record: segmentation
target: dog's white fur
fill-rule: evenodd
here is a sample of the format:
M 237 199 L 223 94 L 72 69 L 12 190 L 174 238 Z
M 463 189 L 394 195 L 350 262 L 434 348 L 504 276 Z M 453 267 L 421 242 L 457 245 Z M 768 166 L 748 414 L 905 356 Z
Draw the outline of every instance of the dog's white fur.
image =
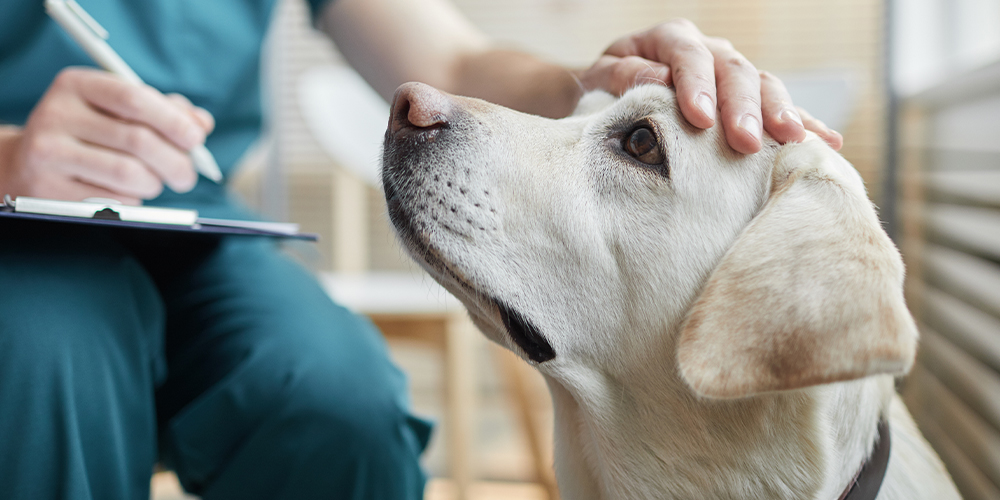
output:
M 902 264 L 897 251 L 881 229 L 856 170 L 813 135 L 801 144 L 778 145 L 768 138 L 761 153 L 741 156 L 728 148 L 719 127 L 700 132 L 682 119 L 669 88 L 643 85 L 616 99 L 604 93 L 587 94 L 573 117 L 556 121 L 525 115 L 477 100 L 449 97 L 452 107 L 448 126 L 425 143 L 402 146 L 387 138 L 383 176 L 395 220 L 409 251 L 437 279 L 465 303 L 478 326 L 493 340 L 524 356 L 508 334 L 495 305 L 499 299 L 533 323 L 553 347 L 556 357 L 535 365 L 548 382 L 556 413 L 556 474 L 564 499 L 764 498 L 832 500 L 838 498 L 873 448 L 879 418 L 890 419 L 893 453 L 878 499 L 959 498 L 947 472 L 919 433 L 893 387 L 893 377 L 909 370 L 916 348 L 916 330 L 902 298 Z M 622 135 L 643 119 L 656 130 L 667 159 L 665 168 L 645 167 L 622 153 Z

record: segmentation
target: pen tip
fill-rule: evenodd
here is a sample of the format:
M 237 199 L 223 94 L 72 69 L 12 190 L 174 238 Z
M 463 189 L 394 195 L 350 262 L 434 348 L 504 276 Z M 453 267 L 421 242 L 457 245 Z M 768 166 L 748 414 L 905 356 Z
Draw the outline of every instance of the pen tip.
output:
M 195 148 L 190 152 L 196 169 L 200 174 L 216 183 L 222 182 L 223 177 L 220 168 L 209 150 L 205 146 L 200 146 Z
M 217 169 L 214 171 L 204 172 L 203 174 L 209 179 L 216 183 L 220 183 L 223 178 L 221 172 Z

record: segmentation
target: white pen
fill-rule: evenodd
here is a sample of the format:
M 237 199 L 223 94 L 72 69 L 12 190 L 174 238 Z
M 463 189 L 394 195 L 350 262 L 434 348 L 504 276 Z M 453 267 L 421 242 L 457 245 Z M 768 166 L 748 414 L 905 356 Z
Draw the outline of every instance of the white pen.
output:
M 108 32 L 73 0 L 46 0 L 45 4 L 48 14 L 92 57 L 94 61 L 108 71 L 134 84 L 143 84 L 142 80 L 105 41 L 109 36 Z M 203 145 L 198 145 L 189 151 L 195 170 L 218 184 L 222 179 L 222 174 L 211 152 Z

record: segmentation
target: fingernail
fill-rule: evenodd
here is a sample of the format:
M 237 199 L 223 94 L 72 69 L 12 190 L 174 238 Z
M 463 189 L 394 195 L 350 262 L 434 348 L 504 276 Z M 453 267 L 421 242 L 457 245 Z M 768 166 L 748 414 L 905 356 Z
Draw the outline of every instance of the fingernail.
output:
M 205 124 L 211 124 L 214 120 L 213 116 L 206 110 L 197 106 L 194 111 Z
M 197 182 L 197 176 L 192 179 L 186 179 L 176 184 L 176 186 L 171 188 L 176 192 L 179 193 L 186 193 L 192 190 L 195 186 Z
M 710 119 L 714 121 L 716 116 L 716 107 L 710 96 L 704 93 L 699 95 L 696 99 L 696 104 Z
M 800 126 L 804 126 L 800 116 L 795 110 L 790 108 L 785 108 L 779 116 L 780 120 L 784 122 L 790 121 L 796 123 Z
M 844 142 L 842 134 L 838 132 L 831 129 L 827 129 L 829 133 L 829 134 L 833 136 L 835 140 L 834 142 L 838 143 L 842 146 Z
M 755 139 L 760 140 L 761 136 L 761 126 L 760 122 L 756 116 L 750 114 L 746 114 L 739 120 L 738 125 L 752 135 Z
M 200 128 L 196 127 L 188 128 L 185 134 L 185 140 L 189 147 L 193 147 L 203 143 L 205 140 L 205 134 Z

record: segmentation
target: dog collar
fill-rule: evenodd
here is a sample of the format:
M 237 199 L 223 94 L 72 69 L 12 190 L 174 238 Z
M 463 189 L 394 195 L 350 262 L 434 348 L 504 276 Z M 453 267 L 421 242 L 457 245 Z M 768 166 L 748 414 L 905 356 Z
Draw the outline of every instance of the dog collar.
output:
M 888 421 L 883 418 L 878 424 L 876 441 L 875 446 L 869 459 L 863 463 L 852 481 L 840 496 L 838 500 L 874 500 L 878 494 L 886 472 L 890 454 L 891 442 Z

